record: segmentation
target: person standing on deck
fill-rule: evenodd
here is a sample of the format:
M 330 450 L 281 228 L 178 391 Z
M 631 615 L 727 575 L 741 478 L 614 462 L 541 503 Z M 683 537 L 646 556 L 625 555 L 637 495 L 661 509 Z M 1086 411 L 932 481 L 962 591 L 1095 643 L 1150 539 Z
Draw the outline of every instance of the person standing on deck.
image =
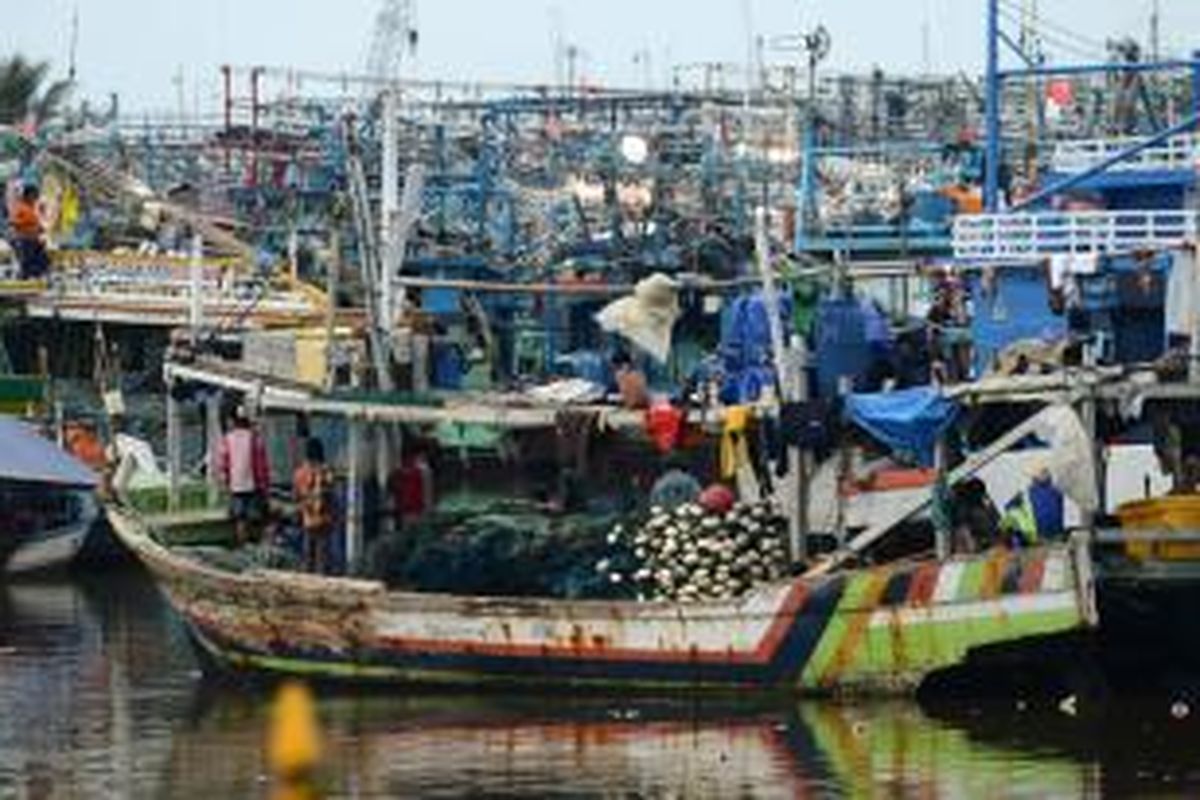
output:
M 34 279 L 45 275 L 48 270 L 49 262 L 44 242 L 44 226 L 39 208 L 39 190 L 36 185 L 30 184 L 23 188 L 20 195 L 10 208 L 9 219 L 14 249 L 17 255 L 23 280 Z
M 1036 464 L 1030 469 L 1031 477 L 1029 485 L 1006 504 L 999 526 L 1011 545 L 1018 547 L 1033 547 L 1045 542 L 1061 541 L 1065 535 L 1063 494 L 1054 484 L 1048 469 L 1044 465 Z
M 426 446 L 421 440 L 413 440 L 411 444 L 403 453 L 401 463 L 393 472 L 389 480 L 396 525 L 401 528 L 416 522 L 433 508 L 434 502 L 434 486 L 433 471 L 426 453 Z
M 328 538 L 333 526 L 332 499 L 333 476 L 325 461 L 324 447 L 320 439 L 310 438 L 306 441 L 304 461 L 293 472 L 293 489 L 300 525 L 304 538 L 304 555 L 306 567 L 310 572 L 325 573 Z
M 645 373 L 635 367 L 629 354 L 619 350 L 613 357 L 611 361 L 616 385 L 620 396 L 622 407 L 635 410 L 647 408 L 650 404 L 650 399 L 647 381 Z
M 246 409 L 239 405 L 234 413 L 233 428 L 220 438 L 217 455 L 218 478 L 230 494 L 230 515 L 235 525 L 236 545 L 240 546 L 248 541 L 252 529 L 264 522 L 270 478 L 270 471 L 265 442 L 259 432 L 253 428 Z

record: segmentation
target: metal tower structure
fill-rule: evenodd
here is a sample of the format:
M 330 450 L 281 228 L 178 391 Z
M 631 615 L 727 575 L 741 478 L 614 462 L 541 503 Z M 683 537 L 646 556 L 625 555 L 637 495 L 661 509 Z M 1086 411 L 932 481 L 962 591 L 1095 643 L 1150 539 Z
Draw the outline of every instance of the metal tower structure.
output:
M 405 59 L 416 53 L 419 37 L 416 22 L 416 0 L 385 0 L 375 19 L 372 41 L 367 62 L 367 72 L 370 76 L 385 80 L 396 80 L 400 77 Z

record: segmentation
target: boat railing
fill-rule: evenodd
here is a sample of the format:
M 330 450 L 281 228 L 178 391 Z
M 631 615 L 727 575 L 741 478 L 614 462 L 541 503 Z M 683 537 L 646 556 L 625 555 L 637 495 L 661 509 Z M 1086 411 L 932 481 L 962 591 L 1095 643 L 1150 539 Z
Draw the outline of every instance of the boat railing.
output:
M 229 280 L 208 276 L 195 283 L 188 278 L 164 274 L 143 273 L 127 275 L 93 273 L 89 274 L 75 274 L 67 273 L 56 276 L 56 289 L 60 295 L 127 296 L 146 294 L 162 299 L 173 297 L 190 297 L 195 288 L 199 289 L 206 300 L 224 299 L 250 301 L 261 295 L 275 299 L 292 297 L 308 306 L 305 296 L 297 291 L 272 287 L 262 281 L 250 280 Z
M 1114 163 L 1109 171 L 1133 172 L 1140 171 L 1194 171 L 1200 164 L 1200 135 L 1193 133 L 1185 133 L 1171 137 L 1128 158 Z M 1067 141 L 1056 143 L 1051 158 L 1051 168 L 1053 172 L 1067 174 L 1079 173 L 1095 167 L 1145 140 L 1138 137 L 1113 137 L 1110 138 Z
M 953 231 L 953 248 L 955 257 L 961 260 L 1010 260 L 1033 259 L 1059 254 L 1106 254 L 1171 249 L 1195 242 L 1200 228 L 1200 212 L 1187 210 L 1128 211 L 1121 210 L 963 215 L 955 219 Z

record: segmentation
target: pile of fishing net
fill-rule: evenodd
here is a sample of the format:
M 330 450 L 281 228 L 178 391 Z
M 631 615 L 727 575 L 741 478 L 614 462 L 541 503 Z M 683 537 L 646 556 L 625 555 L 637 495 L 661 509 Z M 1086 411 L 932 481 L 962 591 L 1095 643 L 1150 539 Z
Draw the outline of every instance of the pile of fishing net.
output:
M 627 589 L 608 581 L 591 567 L 609 548 L 605 534 L 613 521 L 612 515 L 574 514 L 553 516 L 519 504 L 500 505 L 482 513 L 472 510 L 440 512 L 418 525 L 379 540 L 369 549 L 366 573 L 396 589 L 459 594 L 520 597 L 593 598 L 623 596 Z

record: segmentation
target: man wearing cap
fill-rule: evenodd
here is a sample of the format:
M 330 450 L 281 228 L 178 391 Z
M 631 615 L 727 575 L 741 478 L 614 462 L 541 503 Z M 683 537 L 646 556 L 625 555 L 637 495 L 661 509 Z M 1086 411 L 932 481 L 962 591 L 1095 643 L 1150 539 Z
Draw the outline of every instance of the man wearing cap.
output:
M 217 452 L 217 467 L 219 479 L 230 494 L 230 516 L 235 525 L 236 544 L 240 546 L 249 540 L 251 528 L 260 525 L 264 519 L 270 480 L 270 471 L 265 443 L 259 432 L 253 429 L 246 409 L 240 405 L 233 414 L 233 428 L 221 437 Z

